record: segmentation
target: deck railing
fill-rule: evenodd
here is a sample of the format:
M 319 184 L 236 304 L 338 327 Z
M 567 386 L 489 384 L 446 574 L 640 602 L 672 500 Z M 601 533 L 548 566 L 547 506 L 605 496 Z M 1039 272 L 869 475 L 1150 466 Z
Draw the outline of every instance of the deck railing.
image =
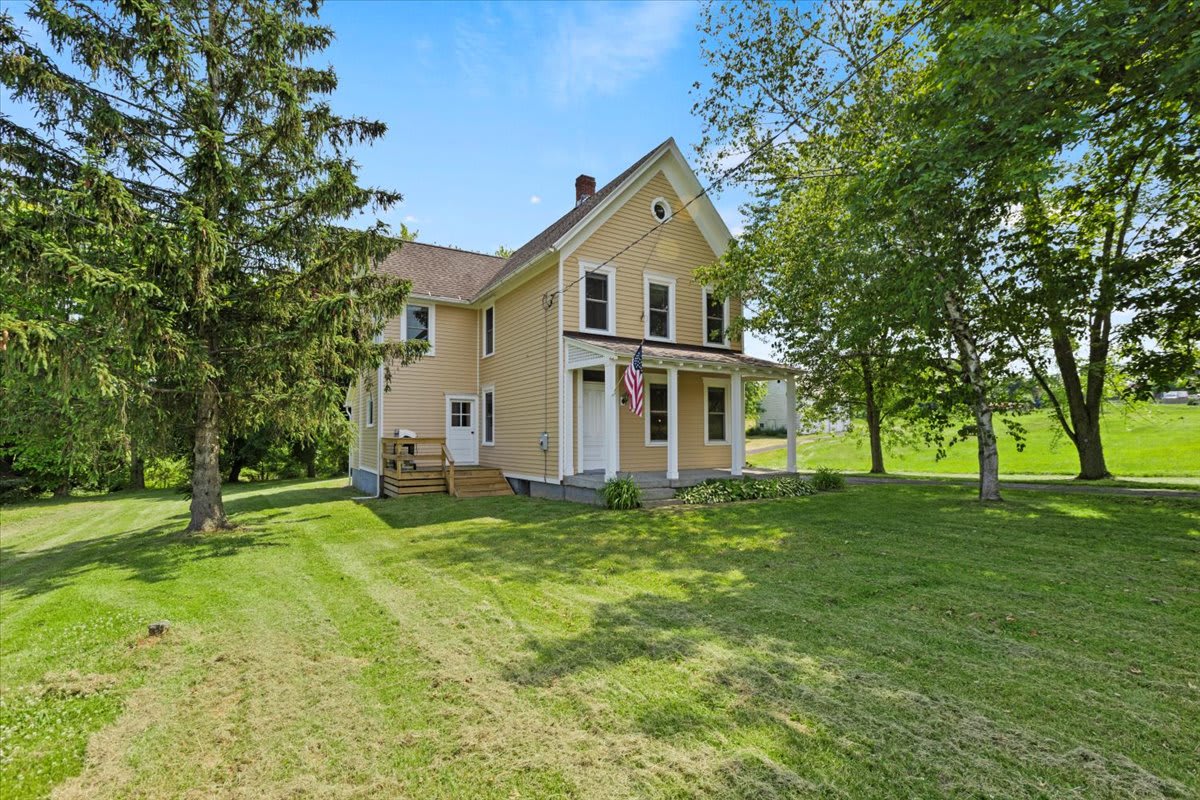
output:
M 407 474 L 422 471 L 439 471 L 445 481 L 448 493 L 455 493 L 455 463 L 443 437 L 410 437 L 408 438 L 383 438 L 383 470 L 385 476 L 400 480 Z

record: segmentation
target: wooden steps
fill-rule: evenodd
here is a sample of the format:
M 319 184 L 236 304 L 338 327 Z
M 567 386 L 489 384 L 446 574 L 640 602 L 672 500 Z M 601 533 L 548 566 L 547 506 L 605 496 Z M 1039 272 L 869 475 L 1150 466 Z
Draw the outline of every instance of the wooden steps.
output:
M 447 493 L 447 482 L 441 470 L 436 470 L 421 470 L 405 471 L 393 474 L 384 474 L 383 483 L 385 496 L 399 496 L 415 494 Z
M 447 474 L 437 467 L 412 470 L 386 470 L 383 479 L 384 495 L 388 497 L 438 493 L 445 494 L 450 491 L 447 480 Z M 513 495 L 511 487 L 499 469 L 472 467 L 456 468 L 453 473 L 453 496 L 463 498 Z
M 512 488 L 499 469 L 489 468 L 460 468 L 456 474 L 454 495 L 461 498 L 492 496 L 505 496 L 513 494 Z

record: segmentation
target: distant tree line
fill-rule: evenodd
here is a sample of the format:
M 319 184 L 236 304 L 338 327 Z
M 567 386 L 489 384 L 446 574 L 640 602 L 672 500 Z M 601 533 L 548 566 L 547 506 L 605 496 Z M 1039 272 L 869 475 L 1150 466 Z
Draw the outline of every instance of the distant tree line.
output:
M 915 430 L 940 449 L 960 437 L 977 444 L 982 500 L 1000 500 L 997 437 L 1003 429 L 1021 438 L 1019 415 L 1037 397 L 1076 448 L 1082 480 L 1109 476 L 1099 424 L 1111 396 L 1147 397 L 1158 386 L 1195 380 L 1200 336 L 1200 173 L 1196 115 L 1200 92 L 1200 8 L 1191 0 L 1113 0 L 1048 3 L 998 3 L 987 0 L 915 0 L 911 2 L 791 4 L 755 0 L 740 5 L 708 3 L 700 25 L 712 79 L 697 85 L 696 111 L 706 127 L 699 149 L 713 175 L 744 159 L 746 165 L 728 178 L 749 187 L 748 226 L 724 260 L 701 275 L 758 310 L 748 325 L 777 339 L 782 356 L 802 369 L 799 396 L 819 409 L 855 408 L 869 427 L 872 472 L 884 472 L 882 440 L 892 430 Z

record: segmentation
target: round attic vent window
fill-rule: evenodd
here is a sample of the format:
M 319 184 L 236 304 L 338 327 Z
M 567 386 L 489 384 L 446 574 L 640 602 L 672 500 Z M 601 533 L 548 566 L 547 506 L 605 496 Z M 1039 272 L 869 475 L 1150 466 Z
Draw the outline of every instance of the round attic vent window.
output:
M 671 207 L 665 199 L 660 197 L 655 199 L 651 205 L 652 214 L 658 222 L 664 222 L 668 220 L 672 213 Z

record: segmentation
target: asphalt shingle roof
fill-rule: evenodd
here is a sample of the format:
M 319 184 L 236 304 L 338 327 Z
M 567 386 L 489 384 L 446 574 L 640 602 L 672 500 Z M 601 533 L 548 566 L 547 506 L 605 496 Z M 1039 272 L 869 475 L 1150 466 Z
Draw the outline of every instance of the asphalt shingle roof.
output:
M 622 356 L 633 356 L 641 344 L 644 359 L 684 360 L 730 367 L 753 367 L 790 370 L 786 365 L 746 355 L 738 351 L 712 347 L 654 342 L 643 342 L 639 339 L 565 331 L 563 337 L 602 347 Z
M 460 249 L 408 241 L 387 256 L 379 265 L 380 270 L 412 281 L 414 295 L 460 299 L 465 302 L 472 301 L 540 255 L 577 224 L 594 208 L 621 185 L 656 153 L 672 140 L 668 139 L 651 150 L 598 190 L 592 197 L 573 208 L 515 251 L 508 259 Z

